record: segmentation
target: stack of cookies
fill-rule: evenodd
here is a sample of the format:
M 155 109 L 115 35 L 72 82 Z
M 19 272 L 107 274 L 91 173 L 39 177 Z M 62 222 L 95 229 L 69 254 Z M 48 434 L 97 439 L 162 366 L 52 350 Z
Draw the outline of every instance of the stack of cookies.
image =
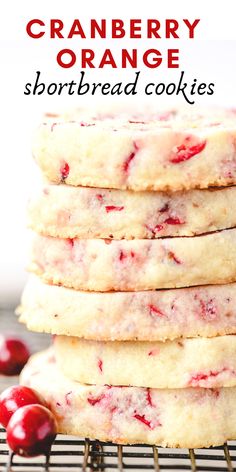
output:
M 41 392 L 57 417 L 60 432 L 122 443 L 142 443 L 191 448 L 222 444 L 225 440 L 236 438 L 236 298 L 236 186 L 236 114 L 231 110 L 189 112 L 172 110 L 147 117 L 139 114 L 117 116 L 76 112 L 58 116 L 47 116 L 37 132 L 34 141 L 34 156 L 47 180 L 43 187 L 32 199 L 29 206 L 29 225 L 37 234 L 33 242 L 30 269 L 33 273 L 23 294 L 19 318 L 30 330 L 55 334 L 54 347 L 32 358 L 22 373 L 21 382 Z

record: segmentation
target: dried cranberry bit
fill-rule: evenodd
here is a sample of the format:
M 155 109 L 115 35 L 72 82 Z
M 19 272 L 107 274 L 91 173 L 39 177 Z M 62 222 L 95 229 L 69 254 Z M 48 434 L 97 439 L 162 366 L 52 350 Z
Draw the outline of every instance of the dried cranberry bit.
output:
M 194 387 L 194 386 L 198 386 L 201 381 L 207 381 L 217 377 L 222 374 L 226 372 L 228 372 L 233 375 L 234 375 L 235 377 L 236 373 L 233 369 L 230 369 L 226 367 L 225 367 L 220 370 L 212 371 L 211 369 L 208 373 L 202 372 L 201 372 L 191 375 L 188 385 Z
M 68 392 L 65 396 L 66 404 L 67 406 L 71 406 L 71 398 L 70 398 L 72 394 L 72 391 Z
M 165 227 L 161 224 L 159 224 L 157 225 L 153 228 L 147 225 L 145 225 L 146 229 L 152 233 L 153 238 L 155 238 L 156 234 L 157 233 L 163 230 L 164 228 Z
M 20 408 L 12 415 L 7 427 L 7 441 L 10 448 L 14 453 L 24 457 L 34 457 L 43 454 L 48 454 L 55 439 L 57 430 L 56 420 L 50 410 L 41 405 L 37 405 L 27 405 Z
M 154 429 L 157 427 L 161 427 L 162 425 L 162 424 L 157 417 L 157 415 L 155 415 L 154 419 L 153 417 L 153 421 L 147 419 L 144 413 L 143 415 L 138 413 L 136 412 L 138 411 L 134 411 L 134 413 L 133 417 L 142 423 L 150 429 Z
M 123 210 L 124 208 L 124 206 L 119 206 L 107 205 L 109 206 L 105 206 L 106 211 L 107 213 L 115 211 L 118 212 Z
M 152 304 L 149 304 L 148 306 L 149 310 L 149 314 L 152 316 L 154 315 L 160 317 L 165 317 L 165 314 L 156 306 Z
M 98 368 L 101 373 L 103 372 L 103 363 L 102 359 L 99 359 L 98 362 Z
M 99 395 L 101 396 L 95 397 L 91 397 L 93 396 L 87 397 L 87 399 L 88 403 L 93 406 L 95 406 L 95 405 L 100 403 L 102 400 L 106 398 L 106 395 L 104 394 Z
M 165 227 L 161 224 L 159 224 L 155 226 L 153 231 L 155 235 L 156 232 L 159 232 L 163 230 L 164 228 Z
M 201 319 L 202 318 L 207 321 L 214 321 L 217 317 L 217 310 L 215 305 L 213 299 L 211 299 L 205 302 L 204 300 L 200 299 L 199 300 L 201 312 L 200 310 Z
M 30 355 L 29 349 L 23 341 L 15 337 L 10 337 L 8 338 L 0 335 L 0 374 L 8 376 L 19 375 L 22 369 L 28 360 Z
M 145 415 L 141 415 L 136 413 L 132 416 L 134 416 L 134 418 L 146 425 L 149 429 L 152 429 L 151 423 L 152 422 L 146 419 Z
M 0 398 L 0 423 L 6 428 L 9 421 L 13 414 L 21 407 L 27 405 L 34 404 L 38 404 L 42 405 L 46 407 L 46 403 L 40 394 L 35 391 L 35 390 L 25 386 L 16 385 L 8 388 L 1 393 Z
M 123 168 L 124 171 L 127 172 L 128 172 L 131 161 L 133 160 L 135 156 L 135 152 L 132 152 L 128 157 L 124 163 Z
M 103 198 L 104 198 L 102 194 L 96 194 L 96 196 L 97 200 L 101 202 L 102 204 L 103 202 Z
M 69 174 L 70 170 L 69 164 L 67 162 L 63 162 L 63 163 L 60 168 L 60 173 L 62 182 L 63 181 L 65 181 Z
M 68 238 L 67 240 L 70 247 L 73 248 L 74 246 L 74 239 L 72 238 Z
M 123 171 L 127 173 L 128 173 L 130 166 L 130 165 L 134 158 L 138 150 L 138 147 L 134 141 L 134 151 L 128 156 L 123 164 Z
M 159 350 L 158 349 L 154 349 L 148 352 L 148 356 L 154 356 L 158 354 L 159 352 Z
M 168 251 L 168 257 L 169 259 L 174 261 L 175 263 L 179 265 L 182 264 L 181 260 L 178 258 L 177 257 L 174 253 L 173 251 Z
M 89 123 L 82 121 L 80 123 L 81 128 L 82 127 L 86 127 L 95 126 L 95 123 Z
M 135 254 L 136 255 L 134 251 L 130 250 L 132 251 L 126 253 L 122 250 L 120 250 L 119 256 L 119 260 L 122 261 L 128 258 L 128 257 L 135 258 Z
M 154 405 L 152 401 L 151 392 L 150 388 L 147 388 L 146 393 L 146 397 L 148 405 L 151 405 L 149 406 L 154 407 Z
M 165 203 L 163 207 L 159 210 L 159 213 L 164 213 L 168 211 L 169 211 L 169 204 L 167 203 Z
M 145 224 L 146 229 L 152 233 L 153 237 L 157 236 L 156 235 L 156 233 L 158 233 L 166 229 L 166 225 L 181 225 L 185 224 L 185 221 L 176 216 L 172 216 L 170 215 L 161 223 L 160 223 L 153 227 L 146 225 Z M 168 211 L 169 211 L 169 206 L 167 203 L 164 207 L 159 210 L 159 213 L 164 213 Z
M 180 225 L 184 224 L 184 221 L 182 221 L 177 217 L 171 217 L 171 216 L 167 218 L 164 222 L 165 224 L 174 225 Z
M 170 162 L 175 164 L 183 162 L 188 160 L 196 155 L 197 155 L 203 151 L 206 145 L 206 140 L 203 141 L 191 146 L 188 146 L 184 143 L 176 147 L 170 159 Z M 190 139 L 186 139 L 187 142 Z
M 122 261 L 127 258 L 127 256 L 123 251 L 122 249 L 119 254 L 119 260 Z

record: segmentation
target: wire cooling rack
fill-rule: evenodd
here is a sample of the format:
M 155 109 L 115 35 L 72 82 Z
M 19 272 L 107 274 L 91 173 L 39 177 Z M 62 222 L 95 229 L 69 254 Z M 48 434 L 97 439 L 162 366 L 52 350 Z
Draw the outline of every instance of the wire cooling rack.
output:
M 102 443 L 98 441 L 80 440 L 76 438 L 68 436 L 58 435 L 51 452 L 50 456 L 31 459 L 23 459 L 9 453 L 6 443 L 4 430 L 0 430 L 0 472 L 69 472 L 100 472 L 104 471 L 111 472 L 115 470 L 121 472 L 128 470 L 139 471 L 152 471 L 156 472 L 169 471 L 173 472 L 186 470 L 196 472 L 210 471 L 214 472 L 235 471 L 236 463 L 236 445 L 230 443 L 223 446 L 207 449 L 186 450 L 182 449 L 168 449 L 148 446 L 144 445 L 134 446 L 125 446 L 115 445 L 111 443 Z

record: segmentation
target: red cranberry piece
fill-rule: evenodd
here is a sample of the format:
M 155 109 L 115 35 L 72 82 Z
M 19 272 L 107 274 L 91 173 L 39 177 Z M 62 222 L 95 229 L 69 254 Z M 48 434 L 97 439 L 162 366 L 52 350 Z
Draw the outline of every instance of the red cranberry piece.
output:
M 178 217 L 169 217 L 163 222 L 170 225 L 180 225 L 184 223 L 185 222 L 181 221 Z
M 202 152 L 204 149 L 206 145 L 206 141 L 203 141 L 196 144 L 191 146 L 192 145 L 189 146 L 184 143 L 176 147 L 176 151 L 175 152 L 171 158 L 170 161 L 175 164 L 183 162 L 190 159 L 194 156 Z
M 138 151 L 138 147 L 136 143 L 134 141 L 134 151 L 129 154 L 129 156 L 128 156 L 123 164 L 123 168 L 124 172 L 128 173 L 129 171 L 130 165 L 133 160 L 135 156 L 137 151 Z
M 20 386 L 16 385 L 18 386 L 13 386 L 8 388 L 1 393 L 0 398 L 0 423 L 6 428 L 11 417 L 15 412 L 17 410 L 21 407 L 32 404 L 40 404 L 46 407 L 46 403 L 43 398 L 43 397 L 34 390 L 28 387 L 24 386 Z
M 3 336 L 0 336 L 0 373 L 7 376 L 18 375 L 28 360 L 30 355 L 30 353 L 25 343 L 21 340 L 15 337 L 11 337 L 7 338 Z
M 114 211 L 122 211 L 124 208 L 124 206 L 120 206 L 108 205 L 109 206 L 105 206 L 106 212 L 108 213 Z
M 68 177 L 70 170 L 69 164 L 66 162 L 65 162 L 61 165 L 60 172 L 61 176 L 61 180 L 63 181 Z
M 18 409 L 12 416 L 7 427 L 7 442 L 10 448 L 14 453 L 24 457 L 34 457 L 43 454 L 48 454 L 56 436 L 57 425 L 54 417 L 50 410 L 41 405 L 27 405 Z

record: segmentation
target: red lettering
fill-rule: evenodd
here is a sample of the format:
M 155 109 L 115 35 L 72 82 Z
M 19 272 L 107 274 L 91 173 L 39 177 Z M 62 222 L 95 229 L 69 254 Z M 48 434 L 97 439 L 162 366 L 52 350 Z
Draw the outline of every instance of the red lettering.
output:
M 151 20 L 147 20 L 147 36 L 148 38 L 152 38 L 154 36 L 156 38 L 161 38 L 161 37 L 158 32 L 161 26 L 159 21 L 154 19 L 149 19 Z
M 74 35 L 80 35 L 81 38 L 86 38 L 86 37 L 80 22 L 77 18 L 76 20 L 74 20 L 71 28 L 68 35 L 68 39 L 73 38 Z
M 112 38 L 116 39 L 119 38 L 123 38 L 125 36 L 124 23 L 123 21 L 118 19 L 114 19 L 113 21 L 112 19 Z
M 144 65 L 150 68 L 154 68 L 159 67 L 162 62 L 161 52 L 155 49 L 150 49 L 146 51 L 145 52 L 143 55 L 143 59 Z M 150 62 L 149 57 L 152 53 L 155 56 L 152 58 L 152 62 Z
M 92 61 L 93 61 L 95 55 L 93 50 L 89 49 L 82 49 L 81 52 L 81 66 L 82 68 L 86 68 L 87 66 L 91 68 L 95 68 L 95 67 Z
M 185 23 L 189 30 L 189 38 L 193 39 L 194 37 L 194 30 L 197 25 L 200 21 L 200 19 L 198 19 L 194 20 L 193 24 L 190 23 L 189 20 L 185 19 L 183 19 L 184 23 Z
M 99 36 L 104 39 L 106 38 L 106 20 L 104 19 L 101 20 L 101 26 L 98 24 L 96 20 L 92 19 L 91 20 L 91 38 L 95 38 L 96 36 L 96 32 L 98 32 Z
M 70 49 L 64 49 L 60 51 L 59 52 L 57 56 L 57 61 L 58 65 L 62 67 L 63 68 L 69 68 L 73 66 L 76 62 L 76 56 L 74 52 Z M 66 54 L 67 54 L 70 56 L 71 60 L 68 62 L 64 62 L 64 58 L 62 57 Z
M 57 19 L 53 19 L 51 20 L 50 21 L 50 38 L 54 38 L 56 37 L 60 38 L 64 38 L 64 37 L 61 32 L 61 29 L 62 31 L 64 25 L 63 24 L 62 20 Z
M 128 49 L 122 49 L 122 68 L 126 68 L 127 67 L 127 63 L 128 61 L 132 68 L 137 68 L 137 50 L 135 49 L 132 50 L 132 57 L 127 50 Z
M 33 33 L 32 30 L 32 26 L 35 24 L 37 24 L 41 26 L 45 26 L 45 24 L 42 20 L 38 19 L 35 19 L 31 20 L 27 23 L 26 28 L 27 34 L 32 38 L 37 39 L 41 37 L 46 33 L 42 31 L 38 33 Z
M 167 54 L 167 64 L 168 68 L 178 68 L 179 66 L 179 49 L 168 49 Z M 176 61 L 178 62 L 175 62 Z
M 141 19 L 131 19 L 130 22 L 130 38 L 134 39 L 135 38 L 141 38 L 141 28 L 140 23 L 141 25 Z
M 117 66 L 114 59 L 110 49 L 106 49 L 104 53 L 101 61 L 98 67 L 101 68 L 105 67 L 103 66 L 106 65 L 111 65 L 113 69 L 114 68 L 117 68 Z
M 174 38 L 179 38 L 178 33 L 177 35 L 176 30 L 178 30 L 179 25 L 177 20 L 171 19 L 167 19 L 166 22 L 166 38 L 168 38 L 168 39 L 172 36 Z

